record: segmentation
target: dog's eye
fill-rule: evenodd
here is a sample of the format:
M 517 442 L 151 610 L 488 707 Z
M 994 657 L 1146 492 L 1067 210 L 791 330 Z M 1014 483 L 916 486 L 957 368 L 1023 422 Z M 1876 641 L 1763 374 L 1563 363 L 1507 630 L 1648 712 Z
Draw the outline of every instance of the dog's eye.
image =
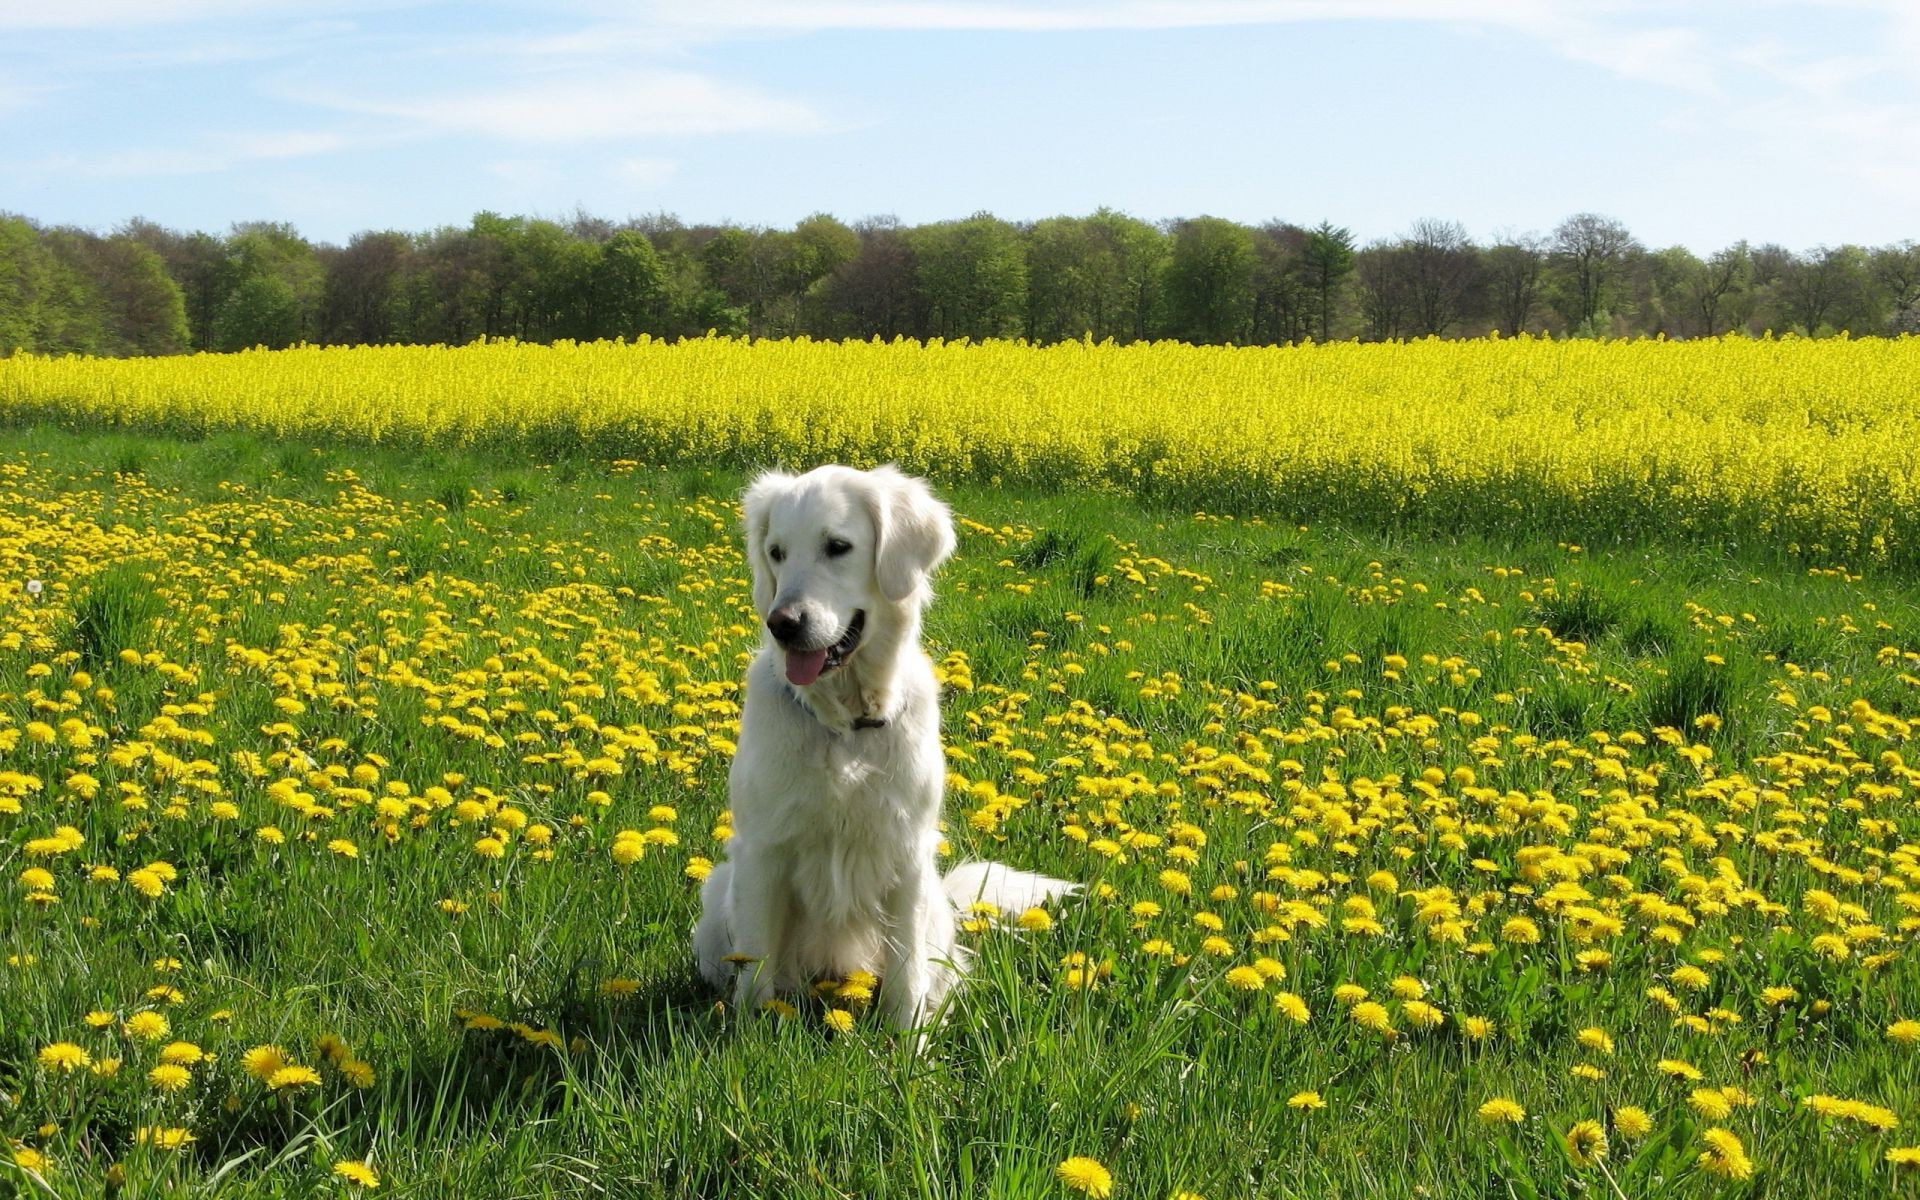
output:
M 775 546 L 768 549 L 767 553 L 772 562 L 777 564 L 784 562 L 785 553 L 782 547 Z
M 852 544 L 843 539 L 831 538 L 825 544 L 825 552 L 828 558 L 836 558 L 844 555 L 852 549 Z

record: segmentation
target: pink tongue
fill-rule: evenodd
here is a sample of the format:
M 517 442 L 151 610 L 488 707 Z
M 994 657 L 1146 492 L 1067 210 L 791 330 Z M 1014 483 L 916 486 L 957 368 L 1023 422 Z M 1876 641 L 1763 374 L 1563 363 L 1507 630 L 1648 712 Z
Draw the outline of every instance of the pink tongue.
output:
M 817 679 L 823 670 L 827 656 L 827 649 L 804 652 L 788 651 L 786 657 L 786 674 L 789 681 L 798 686 L 809 685 Z

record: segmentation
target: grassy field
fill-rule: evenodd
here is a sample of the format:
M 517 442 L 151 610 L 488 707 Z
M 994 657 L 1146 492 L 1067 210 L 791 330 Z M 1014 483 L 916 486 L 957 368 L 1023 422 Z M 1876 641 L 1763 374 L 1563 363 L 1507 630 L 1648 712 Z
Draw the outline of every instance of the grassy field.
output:
M 979 970 L 923 1059 L 906 1056 L 842 980 L 790 1016 L 725 1012 L 694 978 L 687 942 L 702 867 L 721 854 L 741 665 L 757 637 L 735 535 L 741 475 L 468 449 L 366 449 L 224 432 L 186 441 L 20 426 L 0 439 L 0 1180 L 28 1196 L 1050 1196 L 1101 1195 L 1099 1172 L 1060 1174 L 1069 1158 L 1097 1159 L 1117 1196 L 1912 1196 L 1920 1098 L 1920 993 L 1909 946 L 1920 923 L 1920 774 L 1905 761 L 1920 682 L 1920 588 L 1888 567 L 1699 545 L 1570 545 L 1552 532 L 1494 541 L 1221 517 L 1081 492 L 946 488 L 964 522 L 927 629 L 946 684 L 950 847 L 1079 880 L 1088 894 L 1018 928 L 973 931 Z

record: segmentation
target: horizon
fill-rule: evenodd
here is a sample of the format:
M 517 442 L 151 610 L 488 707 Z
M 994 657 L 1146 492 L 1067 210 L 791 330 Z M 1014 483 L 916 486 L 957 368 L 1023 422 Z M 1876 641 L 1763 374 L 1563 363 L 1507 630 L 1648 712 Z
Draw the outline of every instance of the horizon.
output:
M 1457 221 L 1483 243 L 1507 233 L 1547 233 L 1569 214 L 1592 211 L 1619 219 L 1649 247 L 1883 245 L 1915 238 L 1910 196 L 1920 193 L 1920 7 L 1879 0 L 1757 5 L 1373 0 L 1213 0 L 1197 4 L 815 3 L 613 4 L 582 0 L 551 12 L 505 0 L 461 9 L 433 0 L 356 0 L 304 6 L 224 0 L 78 0 L 55 11 L 0 13 L 0 111 L 2 208 L 45 224 L 109 230 L 136 218 L 215 233 L 247 221 L 288 222 L 312 240 L 342 244 L 356 231 L 461 226 L 480 210 L 566 221 L 579 210 L 617 222 L 666 212 L 689 223 L 787 228 L 811 212 L 923 224 L 987 212 L 1018 224 L 1107 206 L 1155 223 L 1210 214 L 1249 224 L 1335 222 L 1366 242 L 1394 237 L 1423 217 Z

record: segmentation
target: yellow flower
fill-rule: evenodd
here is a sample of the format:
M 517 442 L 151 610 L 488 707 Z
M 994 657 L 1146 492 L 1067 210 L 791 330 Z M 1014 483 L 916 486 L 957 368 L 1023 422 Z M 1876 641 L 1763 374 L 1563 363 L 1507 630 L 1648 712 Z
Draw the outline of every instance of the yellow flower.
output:
M 338 1069 L 342 1077 L 349 1085 L 358 1089 L 370 1088 L 375 1080 L 374 1070 L 368 1062 L 353 1058 L 347 1058 L 339 1064 Z
M 1308 1007 L 1300 996 L 1291 992 L 1280 992 L 1274 996 L 1274 1008 L 1289 1019 L 1299 1024 L 1305 1024 L 1310 1020 L 1311 1014 Z
M 1478 1117 L 1484 1122 L 1494 1125 L 1505 1123 L 1519 1124 L 1524 1121 L 1526 1114 L 1524 1108 L 1510 1099 L 1502 1097 L 1495 1097 L 1483 1103 L 1477 1110 Z
M 1528 917 L 1516 916 L 1507 920 L 1502 927 L 1502 939 L 1511 944 L 1526 945 L 1536 944 L 1542 939 L 1538 925 Z
M 1581 1030 L 1577 1037 L 1577 1041 L 1582 1047 L 1603 1054 L 1611 1055 L 1615 1048 L 1613 1038 L 1604 1030 L 1597 1027 L 1588 1027 Z
M 1717 1089 L 1703 1088 L 1693 1090 L 1689 1097 L 1688 1104 L 1697 1114 L 1709 1120 L 1718 1121 L 1727 1119 L 1731 1114 L 1733 1107 Z
M 343 1160 L 335 1163 L 332 1169 L 333 1174 L 363 1188 L 371 1189 L 379 1187 L 380 1178 L 376 1171 L 363 1160 Z
M 359 856 L 358 846 L 350 839 L 338 838 L 329 841 L 327 845 L 328 850 L 338 856 L 352 859 Z
M 170 1151 L 179 1151 L 198 1140 L 188 1129 L 176 1127 L 167 1128 L 142 1126 L 137 1130 L 136 1139 L 138 1143 Z
M 19 1145 L 12 1148 L 11 1153 L 13 1164 L 25 1171 L 44 1175 L 48 1172 L 50 1165 L 48 1158 L 39 1151 L 25 1145 Z
M 45 1070 L 69 1073 L 91 1065 L 93 1057 L 83 1048 L 71 1042 L 55 1042 L 41 1049 L 37 1057 L 40 1064 Z
M 242 1054 L 241 1061 L 243 1068 L 249 1073 L 264 1082 L 268 1081 L 288 1063 L 284 1050 L 277 1045 L 267 1044 L 253 1047 Z
M 1662 1059 L 1656 1064 L 1657 1070 L 1664 1074 L 1674 1078 L 1697 1082 L 1703 1078 L 1702 1073 L 1695 1067 L 1684 1060 L 1674 1059 Z
M 149 1070 L 147 1078 L 152 1085 L 159 1090 L 170 1092 L 181 1090 L 191 1083 L 191 1072 L 187 1067 L 171 1063 L 162 1063 Z
M 1111 1196 L 1113 1191 L 1113 1179 L 1107 1168 L 1093 1158 L 1084 1156 L 1072 1156 L 1060 1163 L 1055 1174 L 1066 1187 L 1098 1200 Z
M 1303 1112 L 1312 1112 L 1328 1107 L 1318 1091 L 1307 1090 L 1295 1093 L 1287 1101 L 1288 1107 Z
M 1643 1138 L 1653 1130 L 1653 1121 L 1645 1110 L 1636 1106 L 1622 1106 L 1614 1112 L 1614 1128 L 1623 1136 L 1631 1140 L 1638 1140 Z
M 1734 1180 L 1745 1180 L 1752 1175 L 1753 1165 L 1737 1135 L 1724 1128 L 1715 1127 L 1705 1130 L 1701 1136 L 1708 1148 L 1697 1157 L 1697 1164 L 1709 1172 Z
M 165 882 L 157 872 L 147 868 L 139 868 L 126 875 L 126 882 L 145 897 L 155 899 L 165 893 Z
M 1388 1012 L 1383 1005 L 1372 1001 L 1364 1001 L 1352 1007 L 1349 1014 L 1352 1020 L 1364 1028 L 1387 1037 L 1392 1038 L 1394 1032 Z
M 1920 1020 L 1905 1019 L 1893 1023 L 1887 1028 L 1886 1035 L 1890 1040 L 1906 1045 L 1910 1045 L 1920 1041 Z
M 1260 972 L 1249 966 L 1240 965 L 1227 970 L 1224 979 L 1229 986 L 1239 990 L 1251 992 L 1263 990 L 1266 980 Z
M 1017 920 L 1018 927 L 1025 930 L 1037 932 L 1044 932 L 1052 928 L 1053 919 L 1045 909 L 1037 907 L 1030 907 L 1020 914 Z
M 1471 1041 L 1483 1041 L 1492 1036 L 1496 1028 L 1495 1022 L 1487 1018 L 1479 1016 L 1456 1017 L 1462 1033 Z
M 170 1031 L 170 1025 L 166 1017 L 158 1012 L 148 1010 L 133 1014 L 126 1021 L 124 1029 L 128 1036 L 145 1041 L 156 1041 L 168 1035 Z
M 854 1015 L 848 1010 L 836 1008 L 828 1011 L 823 1018 L 824 1023 L 831 1029 L 842 1034 L 850 1032 L 854 1028 L 855 1022 Z
M 287 1065 L 273 1072 L 266 1080 L 268 1087 L 277 1091 L 317 1085 L 322 1082 L 321 1076 L 312 1068 L 300 1065 Z
M 1920 1168 L 1920 1146 L 1890 1148 L 1885 1155 L 1885 1161 L 1891 1165 L 1902 1168 Z
M 1588 1167 L 1597 1164 L 1607 1156 L 1608 1144 L 1604 1128 L 1597 1121 L 1586 1119 L 1575 1123 L 1566 1133 L 1566 1144 L 1570 1159 L 1577 1167 Z
M 505 844 L 500 838 L 489 836 L 478 839 L 474 844 L 473 848 L 476 854 L 485 858 L 498 859 L 503 857 L 505 853 Z

